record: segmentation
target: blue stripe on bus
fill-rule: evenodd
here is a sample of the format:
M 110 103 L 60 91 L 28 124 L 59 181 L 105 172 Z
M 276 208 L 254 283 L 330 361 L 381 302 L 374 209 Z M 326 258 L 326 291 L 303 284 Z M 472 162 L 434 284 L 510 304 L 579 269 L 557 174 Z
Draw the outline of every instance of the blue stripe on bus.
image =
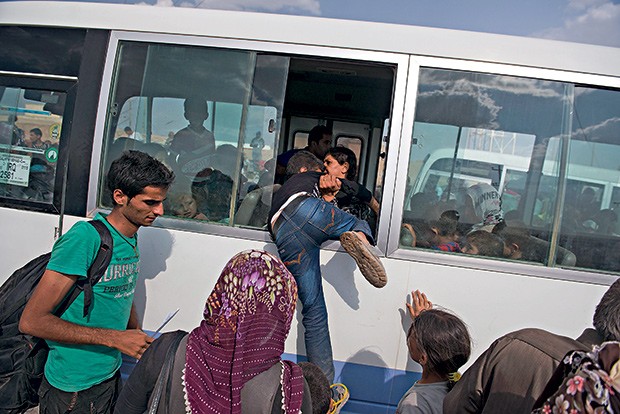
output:
M 350 391 L 350 398 L 340 414 L 394 414 L 397 404 L 402 396 L 420 377 L 420 373 L 341 361 L 334 361 L 336 373 L 335 381 L 344 383 Z M 120 370 L 123 380 L 127 379 L 136 364 L 136 360 L 123 355 L 123 363 Z M 282 358 L 296 362 L 305 361 L 306 357 L 293 354 L 284 354 Z
M 349 362 L 334 361 L 335 371 L 335 381 L 344 383 L 350 391 L 350 399 L 343 409 L 342 414 L 393 414 L 400 399 L 409 388 L 421 377 L 420 373 Z M 282 358 L 298 362 L 306 360 L 305 356 L 284 353 Z

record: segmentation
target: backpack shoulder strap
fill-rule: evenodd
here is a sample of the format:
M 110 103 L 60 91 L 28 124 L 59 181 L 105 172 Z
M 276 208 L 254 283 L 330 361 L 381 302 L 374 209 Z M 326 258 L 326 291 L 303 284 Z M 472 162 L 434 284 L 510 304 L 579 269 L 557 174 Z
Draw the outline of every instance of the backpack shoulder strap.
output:
M 112 258 L 113 246 L 113 241 L 111 233 L 105 224 L 99 220 L 91 220 L 87 222 L 92 225 L 97 231 L 101 240 L 99 249 L 95 258 L 88 271 L 87 278 L 79 279 L 76 283 L 71 293 L 55 313 L 57 316 L 61 316 L 83 290 L 84 293 L 84 303 L 83 316 L 86 317 L 88 315 L 92 301 L 92 287 L 98 282 L 105 272 Z

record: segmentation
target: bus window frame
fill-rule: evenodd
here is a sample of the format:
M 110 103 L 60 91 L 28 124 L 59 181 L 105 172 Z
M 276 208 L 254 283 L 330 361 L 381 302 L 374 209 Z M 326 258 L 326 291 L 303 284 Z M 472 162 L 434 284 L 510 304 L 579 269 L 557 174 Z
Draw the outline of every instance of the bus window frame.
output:
M 54 178 L 54 195 L 51 203 L 40 202 L 0 197 L 0 207 L 4 207 L 32 211 L 62 215 L 63 205 L 62 199 L 68 195 L 63 195 L 66 178 L 66 166 L 69 158 L 69 154 L 72 121 L 74 113 L 77 90 L 77 77 L 68 76 L 29 74 L 14 74 L 6 75 L 0 72 L 0 82 L 3 86 L 15 88 L 58 92 L 66 94 L 58 151 L 59 156 L 56 166 L 56 172 Z
M 281 54 L 292 57 L 315 57 L 392 65 L 396 68 L 392 93 L 390 134 L 393 148 L 388 149 L 393 161 L 386 166 L 384 188 L 394 188 L 395 173 L 400 145 L 401 124 L 403 115 L 409 58 L 408 54 L 381 52 L 341 48 L 333 48 L 310 45 L 282 44 L 277 42 L 218 38 L 188 35 L 145 33 L 126 31 L 111 31 L 103 72 L 96 120 L 87 199 L 87 215 L 92 215 L 99 211 L 110 211 L 97 206 L 97 201 L 102 163 L 102 153 L 107 112 L 110 107 L 113 93 L 114 71 L 119 42 L 124 41 L 132 41 L 187 46 L 197 46 Z M 205 222 L 192 221 L 169 217 L 160 217 L 153 226 L 168 229 L 185 230 L 193 232 L 267 242 L 272 240 L 269 233 L 261 229 L 237 227 Z M 383 252 L 387 250 L 389 218 L 390 208 L 385 208 L 380 212 L 377 247 Z M 325 244 L 326 249 L 335 250 L 340 248 L 338 241 Z M 384 205 L 391 206 L 391 194 L 383 199 Z
M 618 278 L 618 274 L 612 274 L 594 269 L 552 267 L 523 262 L 522 263 L 500 259 L 493 259 L 438 252 L 421 249 L 409 249 L 400 246 L 400 232 L 407 189 L 407 177 L 412 144 L 415 113 L 417 101 L 420 69 L 435 69 L 465 71 L 478 73 L 511 76 L 570 83 L 595 87 L 607 87 L 620 90 L 620 78 L 615 77 L 520 66 L 506 63 L 498 63 L 471 61 L 460 59 L 437 58 L 411 55 L 410 60 L 404 116 L 402 123 L 402 133 L 398 158 L 398 165 L 394 174 L 396 180 L 391 207 L 391 219 L 386 257 L 426 263 L 469 268 L 497 273 L 500 278 L 502 273 L 516 274 L 531 277 L 539 277 L 559 280 L 581 282 L 608 286 Z

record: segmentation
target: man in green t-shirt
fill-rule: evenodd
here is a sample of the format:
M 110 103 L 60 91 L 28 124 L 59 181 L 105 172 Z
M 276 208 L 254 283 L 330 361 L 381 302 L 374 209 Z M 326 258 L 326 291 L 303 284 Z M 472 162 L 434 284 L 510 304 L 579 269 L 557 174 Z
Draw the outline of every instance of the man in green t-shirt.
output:
M 83 317 L 84 297 L 80 295 L 60 318 L 52 313 L 79 277 L 86 277 L 88 270 L 95 258 L 101 242 L 100 237 L 94 227 L 85 222 L 79 222 L 55 243 L 46 271 L 25 308 L 19 324 L 20 331 L 46 340 L 50 349 L 45 368 L 45 376 L 39 392 L 41 413 L 58 414 L 69 412 L 77 414 L 86 413 L 111 413 L 119 390 L 120 378 L 121 353 L 139 359 L 154 339 L 142 332 L 133 304 L 133 297 L 139 270 L 138 261 L 137 230 L 142 226 L 150 226 L 157 217 L 163 214 L 163 201 L 175 175 L 157 160 L 140 151 L 128 151 L 111 164 L 107 177 L 107 185 L 113 201 L 113 209 L 109 215 L 96 214 L 95 220 L 103 220 L 113 237 L 113 255 L 108 269 L 93 289 L 93 300 L 87 317 Z

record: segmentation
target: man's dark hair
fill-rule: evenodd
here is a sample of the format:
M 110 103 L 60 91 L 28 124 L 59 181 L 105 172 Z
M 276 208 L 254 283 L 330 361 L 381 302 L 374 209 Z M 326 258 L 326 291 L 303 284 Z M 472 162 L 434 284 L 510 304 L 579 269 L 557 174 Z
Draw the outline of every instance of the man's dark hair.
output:
M 313 142 L 317 142 L 321 140 L 324 135 L 332 135 L 332 131 L 327 127 L 323 125 L 317 125 L 310 130 L 308 137 L 308 145 L 309 145 Z
M 345 162 L 349 164 L 349 167 L 345 178 L 349 180 L 354 181 L 357 175 L 357 161 L 356 156 L 354 152 L 348 148 L 340 146 L 329 149 L 326 155 L 330 155 L 342 166 Z
M 620 278 L 614 282 L 604 294 L 596 308 L 593 318 L 593 324 L 598 333 L 603 337 L 604 341 L 620 341 Z
M 318 366 L 310 362 L 301 362 L 297 364 L 302 368 L 304 378 L 308 385 L 310 391 L 312 404 L 312 414 L 326 414 L 330 408 L 331 396 L 331 391 L 329 381 L 326 376 Z
M 431 309 L 422 312 L 414 319 L 407 335 L 408 341 L 414 340 L 418 350 L 426 355 L 427 361 L 425 368 L 434 373 L 443 376 L 456 372 L 469 359 L 471 351 L 471 339 L 465 323 L 456 315 L 439 309 Z
M 289 176 L 299 173 L 301 168 L 305 168 L 309 171 L 323 170 L 323 162 L 310 152 L 305 150 L 301 150 L 291 157 L 287 165 L 286 171 L 286 175 Z
M 477 230 L 466 235 L 466 243 L 476 247 L 478 250 L 478 255 L 490 257 L 504 257 L 504 244 L 503 239 L 499 236 L 483 230 Z
M 150 186 L 167 189 L 174 180 L 174 173 L 159 161 L 145 153 L 140 151 L 131 150 L 123 153 L 121 157 L 112 162 L 107 175 L 107 185 L 108 189 L 112 194 L 117 188 L 130 198 L 142 193 L 145 187 Z
M 133 132 L 132 128 L 128 126 L 127 125 L 124 129 L 124 130 L 126 133 Z
M 30 132 L 31 132 L 35 134 L 35 135 L 42 136 L 42 132 L 40 128 L 34 128 L 29 131 Z

